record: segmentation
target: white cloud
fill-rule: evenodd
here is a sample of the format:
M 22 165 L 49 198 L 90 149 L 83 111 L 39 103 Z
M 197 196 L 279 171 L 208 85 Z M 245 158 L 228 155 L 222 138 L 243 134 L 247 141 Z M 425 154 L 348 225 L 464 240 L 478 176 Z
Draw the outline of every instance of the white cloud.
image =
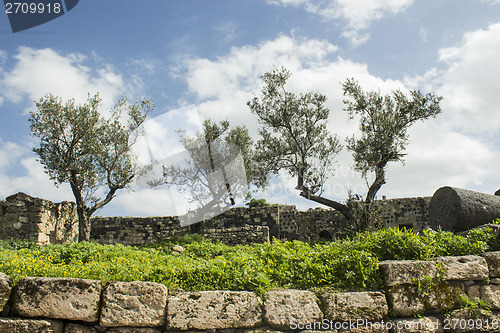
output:
M 497 132 L 500 125 L 500 117 L 497 109 L 500 104 L 500 89 L 497 81 L 500 75 L 500 23 L 490 25 L 486 30 L 478 30 L 465 34 L 461 45 L 445 48 L 439 50 L 439 61 L 444 64 L 445 68 L 440 70 L 434 69 L 427 72 L 424 76 L 413 79 L 414 83 L 421 82 L 431 83 L 438 94 L 444 97 L 442 105 L 448 119 L 448 123 L 458 130 L 477 135 L 487 133 L 492 134 Z
M 285 5 L 304 6 L 305 10 L 311 13 L 319 15 L 329 20 L 338 19 L 345 20 L 347 24 L 342 35 L 349 39 L 355 46 L 366 42 L 369 36 L 366 31 L 374 20 L 379 20 L 388 15 L 394 15 L 407 9 L 415 0 L 269 0 L 268 3 L 279 5 Z
M 124 94 L 128 88 L 121 75 L 115 72 L 112 67 L 106 64 L 94 69 L 85 65 L 87 57 L 81 54 L 74 53 L 68 54 L 61 54 L 50 48 L 40 49 L 35 49 L 27 47 L 20 47 L 18 53 L 14 56 L 15 63 L 11 71 L 3 72 L 3 77 L 0 81 L 5 88 L 1 93 L 4 98 L 14 103 L 21 103 L 26 96 L 31 101 L 37 100 L 49 93 L 67 100 L 74 98 L 78 104 L 86 101 L 88 93 L 94 94 L 98 92 L 103 100 L 103 109 L 107 110 L 113 105 L 113 100 Z

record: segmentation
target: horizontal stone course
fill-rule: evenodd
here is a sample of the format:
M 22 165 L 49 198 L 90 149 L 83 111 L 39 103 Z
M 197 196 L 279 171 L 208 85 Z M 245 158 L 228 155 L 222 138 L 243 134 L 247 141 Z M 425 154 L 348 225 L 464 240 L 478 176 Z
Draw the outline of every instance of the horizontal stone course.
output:
M 119 332 L 128 333 L 193 332 L 208 331 L 212 333 L 269 333 L 290 331 L 295 324 L 305 328 L 305 332 L 341 332 L 499 332 L 500 327 L 500 289 L 499 278 L 480 280 L 484 276 L 484 267 L 496 270 L 496 266 L 487 264 L 497 259 L 498 253 L 475 256 L 436 258 L 436 261 L 388 261 L 380 263 L 380 270 L 384 279 L 384 291 L 342 292 L 317 292 L 287 289 L 272 290 L 260 297 L 253 292 L 239 291 L 206 291 L 194 292 L 176 291 L 170 294 L 164 285 L 150 282 L 109 282 L 103 289 L 101 281 L 61 278 L 22 278 L 14 288 L 9 287 L 10 277 L 0 273 L 0 287 L 5 284 L 3 300 L 11 299 L 6 308 L 12 307 L 12 313 L 21 317 L 0 317 L 0 333 L 6 332 L 99 333 Z M 446 323 L 450 324 L 450 320 L 467 320 L 467 326 L 475 320 L 482 320 L 483 325 L 497 323 L 496 329 L 443 329 Z M 368 325 L 377 325 L 384 322 L 385 326 L 371 329 L 363 325 L 355 329 L 335 329 L 336 325 L 361 320 Z M 491 311 L 483 309 L 485 302 Z M 443 267 L 436 267 L 436 262 L 441 263 Z
M 0 318 L 0 333 L 63 333 L 64 327 L 64 323 L 60 321 L 53 320 L 47 319 L 35 319 L 17 318 Z

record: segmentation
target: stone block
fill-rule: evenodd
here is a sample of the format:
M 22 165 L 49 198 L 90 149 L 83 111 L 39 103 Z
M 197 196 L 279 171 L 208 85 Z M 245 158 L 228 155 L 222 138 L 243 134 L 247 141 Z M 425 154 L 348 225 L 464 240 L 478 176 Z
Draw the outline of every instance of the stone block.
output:
M 491 310 L 500 310 L 500 285 L 472 285 L 474 286 L 467 287 L 466 290 L 468 297 L 477 300 L 481 300 L 485 302 L 489 305 Z
M 323 314 L 317 302 L 316 296 L 312 291 L 294 290 L 272 290 L 267 293 L 267 297 L 264 304 L 265 310 L 265 321 L 271 326 L 280 329 L 289 330 L 291 326 L 295 323 L 320 322 L 323 318 Z
M 489 272 L 489 277 L 492 278 L 496 278 L 500 277 L 500 251 L 497 251 L 493 252 L 489 252 L 481 254 L 482 257 L 484 257 L 487 263 Z
M 0 318 L 0 333 L 39 333 L 63 333 L 64 323 L 60 321 L 45 319 L 30 319 L 10 317 L 8 318 Z
M 389 306 L 395 316 L 402 317 L 408 317 L 420 314 L 433 314 L 451 310 L 460 306 L 463 297 L 466 296 L 463 285 L 458 282 L 446 282 L 441 282 L 426 284 L 410 284 L 393 286 L 386 292 Z
M 441 320 L 436 317 L 424 317 L 420 318 L 404 318 L 396 319 L 392 320 L 392 326 L 391 333 L 440 333 L 444 332 Z
M 64 319 L 76 321 L 95 322 L 98 320 L 98 314 L 102 282 L 97 280 L 92 280 L 69 278 L 55 278 L 25 277 L 19 281 L 14 292 L 13 305 L 13 310 L 14 314 L 25 317 L 43 317 L 57 319 Z
M 202 291 L 198 292 L 182 292 L 168 297 L 167 318 L 168 328 L 171 330 L 181 330 L 196 329 L 200 330 L 215 329 L 221 329 L 237 327 L 241 328 L 254 327 L 260 325 L 262 318 L 262 304 L 261 299 L 251 292 L 221 291 Z
M 101 310 L 100 325 L 106 327 L 119 327 L 123 326 L 138 327 L 154 327 L 164 325 L 166 317 L 166 309 L 168 290 L 166 286 L 162 284 L 150 282 L 139 282 L 112 282 L 106 285 L 103 292 Z
M 488 265 L 484 257 L 471 255 L 469 256 L 441 257 L 435 258 L 436 263 L 442 263 L 445 269 L 444 278 L 446 280 L 459 280 L 463 281 L 470 280 L 483 280 L 488 279 L 489 276 Z
M 410 284 L 418 280 L 420 280 L 426 277 L 434 278 L 437 272 L 436 263 L 432 261 L 424 261 L 406 260 L 402 261 L 398 260 L 387 260 L 379 263 L 379 267 L 386 287 L 391 287 L 400 284 Z
M 12 289 L 12 284 L 13 284 L 12 280 L 9 276 L 5 274 L 0 272 L 0 312 L 1 312 L 3 308 L 4 308 L 10 297 Z
M 89 326 L 73 323 L 67 323 L 64 329 L 64 333 L 99 333 L 104 332 L 104 329 L 100 329 L 94 326 Z
M 373 322 L 380 321 L 388 316 L 388 307 L 385 295 L 380 292 L 346 292 L 334 293 L 329 292 L 321 294 L 321 298 L 325 311 L 325 318 L 335 321 L 346 321 L 356 319 L 365 319 Z
M 148 328 L 128 327 L 120 327 L 118 328 L 111 328 L 107 330 L 106 329 L 106 333 L 161 333 L 162 331 L 163 330 L 152 328 Z
M 450 312 L 443 320 L 443 327 L 446 332 L 462 333 L 483 332 L 499 332 L 500 327 L 500 314 L 496 312 L 487 311 L 483 309 L 465 309 L 458 309 Z

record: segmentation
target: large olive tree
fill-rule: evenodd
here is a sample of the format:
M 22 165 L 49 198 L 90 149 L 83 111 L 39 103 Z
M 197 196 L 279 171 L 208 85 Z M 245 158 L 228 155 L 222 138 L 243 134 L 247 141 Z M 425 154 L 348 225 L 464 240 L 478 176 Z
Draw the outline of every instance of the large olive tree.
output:
M 36 104 L 36 110 L 31 112 L 30 122 L 32 135 L 40 139 L 40 145 L 32 150 L 39 155 L 39 160 L 44 166 L 45 170 L 56 185 L 62 183 L 69 183 L 76 201 L 79 224 L 79 241 L 88 241 L 90 237 L 90 216 L 112 200 L 118 190 L 125 188 L 134 178 L 136 167 L 131 148 L 137 137 L 137 129 L 144 121 L 147 113 L 154 107 L 148 99 L 131 105 L 128 104 L 126 98 L 119 99 L 111 111 L 110 117 L 103 117 L 99 111 L 101 100 L 98 94 L 94 96 L 89 96 L 87 102 L 81 105 L 76 105 L 73 99 L 63 103 L 61 99 L 49 94 L 39 100 Z M 98 193 L 103 189 L 105 194 L 101 197 Z
M 333 160 L 342 147 L 335 135 L 331 134 L 326 126 L 330 111 L 325 106 L 326 96 L 313 92 L 297 95 L 286 90 L 286 83 L 291 74 L 286 68 L 280 68 L 264 74 L 261 78 L 265 84 L 260 97 L 255 97 L 247 103 L 252 112 L 256 114 L 262 126 L 260 130 L 261 137 L 257 144 L 259 160 L 269 173 L 276 173 L 280 170 L 285 170 L 293 177 L 297 178 L 297 189 L 302 197 L 333 208 L 343 214 L 349 221 L 352 217 L 352 205 L 325 198 L 323 194 L 324 185 L 333 172 Z M 353 152 L 354 169 L 361 172 L 362 176 L 366 178 L 370 172 L 375 174 L 375 179 L 369 187 L 365 200 L 368 204 L 373 201 L 377 192 L 386 181 L 385 172 L 388 162 L 402 161 L 408 140 L 407 129 L 416 122 L 433 117 L 441 112 L 439 104 L 442 98 L 430 93 L 425 95 L 418 91 L 411 91 L 409 97 L 399 90 L 394 91 L 389 95 L 382 96 L 379 92 L 364 92 L 360 85 L 353 79 L 348 79 L 343 85 L 346 109 L 352 119 L 358 116 L 360 121 L 360 137 L 353 136 L 347 139 L 347 149 Z

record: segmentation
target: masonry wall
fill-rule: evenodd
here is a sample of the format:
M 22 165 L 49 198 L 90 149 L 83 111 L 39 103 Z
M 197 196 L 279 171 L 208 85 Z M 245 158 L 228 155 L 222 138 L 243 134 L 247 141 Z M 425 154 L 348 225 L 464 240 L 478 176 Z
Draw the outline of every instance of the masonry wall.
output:
M 220 236 L 223 242 L 233 243 L 235 228 L 241 228 L 245 226 L 267 226 L 270 239 L 313 241 L 335 238 L 341 225 L 345 222 L 341 214 L 330 209 L 318 208 L 300 212 L 293 206 L 281 205 L 275 206 L 247 208 L 243 207 L 235 207 L 213 218 L 188 227 L 181 227 L 178 218 L 174 216 L 156 217 L 101 217 L 92 219 L 91 238 L 103 244 L 121 243 L 127 245 L 140 245 L 174 237 L 189 232 L 204 233 Z M 70 202 L 55 203 L 39 198 L 34 198 L 22 193 L 18 193 L 0 202 L 0 239 L 19 238 L 30 239 L 43 244 L 50 243 L 59 243 L 78 239 L 78 225 L 75 204 Z M 428 207 L 431 197 L 382 200 L 375 202 L 380 206 L 387 227 L 410 227 L 419 232 L 428 222 Z M 254 230 L 243 230 L 238 232 L 244 244 L 246 239 L 254 239 L 260 242 L 265 241 L 266 235 L 259 233 L 256 238 Z
M 67 241 L 77 241 L 78 237 L 78 222 L 75 203 L 69 202 L 53 203 L 47 200 L 42 199 L 29 196 L 23 193 L 19 193 L 8 197 L 4 201 L 0 201 L 0 239 L 5 239 L 16 238 L 32 240 L 42 244 L 55 243 L 63 243 Z
M 383 282 L 383 290 L 355 292 L 318 292 L 284 289 L 272 290 L 261 296 L 249 291 L 201 291 L 193 292 L 168 290 L 165 285 L 149 282 L 110 282 L 103 286 L 102 281 L 80 279 L 23 277 L 13 289 L 11 277 L 0 272 L 0 308 L 4 309 L 0 318 L 0 332 L 41 332 L 70 333 L 81 332 L 126 332 L 143 333 L 180 331 L 239 332 L 287 332 L 295 330 L 346 332 L 498 332 L 500 328 L 500 252 L 490 252 L 478 256 L 440 257 L 430 261 L 382 261 L 379 266 Z M 480 300 L 484 306 L 478 306 Z

